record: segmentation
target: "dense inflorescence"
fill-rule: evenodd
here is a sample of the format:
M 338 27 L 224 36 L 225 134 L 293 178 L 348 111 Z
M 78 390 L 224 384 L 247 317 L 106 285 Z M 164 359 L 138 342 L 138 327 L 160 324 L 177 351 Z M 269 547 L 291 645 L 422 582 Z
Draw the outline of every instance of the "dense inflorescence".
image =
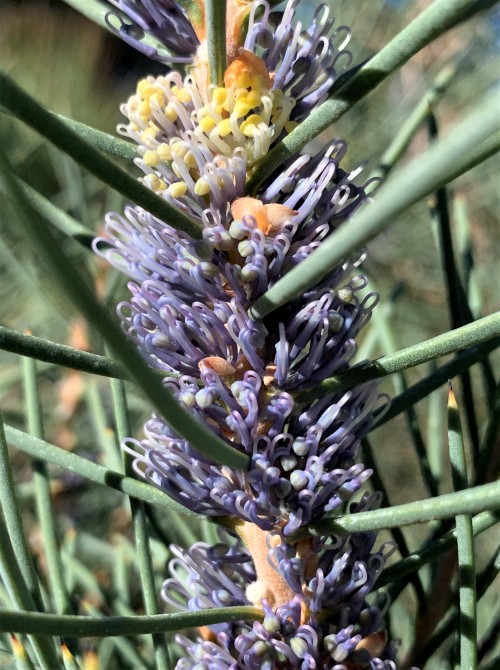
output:
M 187 656 L 176 665 L 179 670 L 258 668 L 391 669 L 396 667 L 382 622 L 383 602 L 365 600 L 393 547 L 387 544 L 375 550 L 375 533 L 327 537 L 307 537 L 308 524 L 341 509 L 372 473 L 358 462 L 360 443 L 386 402 L 371 383 L 305 403 L 295 396 L 339 371 L 347 369 L 356 350 L 355 339 L 377 301 L 376 294 L 363 294 L 367 279 L 356 271 L 365 254 L 344 259 L 327 277 L 264 320 L 254 320 L 248 311 L 253 302 L 307 257 L 340 225 L 349 225 L 349 216 L 367 201 L 369 184 L 359 183 L 360 168 L 350 172 L 340 166 L 347 149 L 342 139 L 333 140 L 319 156 L 295 155 L 253 195 L 246 194 L 246 182 L 270 148 L 324 100 L 340 72 L 351 64 L 348 28 L 335 26 L 325 7 L 319 8 L 310 27 L 304 29 L 294 20 L 295 0 L 290 1 L 282 13 L 272 13 L 265 2 L 228 2 L 228 26 L 233 37 L 246 20 L 248 28 L 242 43 L 228 45 L 228 66 L 219 85 L 207 84 L 202 3 L 196 3 L 197 18 L 192 29 L 186 12 L 169 0 L 119 1 L 121 33 L 137 46 L 148 32 L 174 53 L 174 60 L 194 62 L 187 77 L 175 72 L 142 80 L 121 110 L 129 121 L 118 129 L 138 143 L 137 165 L 145 172 L 144 183 L 199 224 L 203 239 L 195 240 L 136 206 L 106 217 L 106 236 L 96 241 L 97 251 L 130 277 L 130 299 L 117 307 L 123 327 L 153 367 L 165 372 L 165 383 L 177 400 L 220 438 L 250 457 L 246 472 L 217 464 L 193 448 L 156 414 L 147 422 L 143 439 L 127 439 L 123 447 L 133 456 L 136 472 L 193 511 L 220 519 L 229 534 L 214 548 L 200 543 L 186 551 L 173 547 L 172 576 L 163 586 L 164 599 L 174 607 L 190 610 L 252 604 L 264 610 L 263 622 L 222 624 L 201 631 L 195 640 L 178 636 Z M 350 511 L 373 509 L 381 501 L 365 493 Z M 146 53 L 160 58 L 158 52 L 146 45 Z

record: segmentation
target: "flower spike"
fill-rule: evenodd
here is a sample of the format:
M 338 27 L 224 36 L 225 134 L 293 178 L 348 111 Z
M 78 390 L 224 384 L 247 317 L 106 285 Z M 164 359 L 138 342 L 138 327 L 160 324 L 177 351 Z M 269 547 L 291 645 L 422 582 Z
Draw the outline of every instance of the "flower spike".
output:
M 366 292 L 367 280 L 359 271 L 365 252 L 344 259 L 330 275 L 265 320 L 251 318 L 250 305 L 309 256 L 337 227 L 350 225 L 350 216 L 368 201 L 367 186 L 360 177 L 363 168 L 345 169 L 346 142 L 336 138 L 318 156 L 294 155 L 250 198 L 245 183 L 268 150 L 326 97 L 331 86 L 353 58 L 346 48 L 351 34 L 345 26 L 336 27 L 325 6 L 319 7 L 309 28 L 294 19 L 297 0 L 289 0 L 283 12 L 272 12 L 267 2 L 227 2 L 227 66 L 220 82 L 208 83 L 203 2 L 198 6 L 201 23 L 185 29 L 186 5 L 175 9 L 168 20 L 178 20 L 182 27 L 175 46 L 197 47 L 191 70 L 184 78 L 178 71 L 143 79 L 121 110 L 128 120 L 118 130 L 138 143 L 137 165 L 144 171 L 143 182 L 201 224 L 204 238 L 198 242 L 139 208 L 128 206 L 123 214 L 107 214 L 104 237 L 95 241 L 95 251 L 130 277 L 129 297 L 117 306 L 123 327 L 152 366 L 166 373 L 164 386 L 220 439 L 250 458 L 247 471 L 217 464 L 178 435 L 161 416 L 152 415 L 141 438 L 127 438 L 122 446 L 132 457 L 136 473 L 190 509 L 220 522 L 225 529 L 215 547 L 200 542 L 185 550 L 175 546 L 162 596 L 171 608 L 196 610 L 249 604 L 264 610 L 264 622 L 235 622 L 200 628 L 195 639 L 176 637 L 186 655 L 177 662 L 176 670 L 255 670 L 259 669 L 395 670 L 395 645 L 389 641 L 382 621 L 383 601 L 366 599 L 395 546 L 387 543 L 376 547 L 376 533 L 355 533 L 347 536 L 309 537 L 308 524 L 338 512 L 376 509 L 381 496 L 363 493 L 357 503 L 351 500 L 372 474 L 359 460 L 361 441 L 372 427 L 376 411 L 387 402 L 372 382 L 304 403 L 306 390 L 336 373 L 348 369 L 356 350 L 356 337 L 370 318 L 379 296 Z M 141 29 L 158 34 L 169 2 L 124 2 L 120 4 Z

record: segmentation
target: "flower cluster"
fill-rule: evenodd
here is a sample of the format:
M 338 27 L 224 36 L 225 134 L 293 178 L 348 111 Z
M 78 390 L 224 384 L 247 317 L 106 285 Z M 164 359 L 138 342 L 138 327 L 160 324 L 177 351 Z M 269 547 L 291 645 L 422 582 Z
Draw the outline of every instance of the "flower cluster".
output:
M 128 439 L 123 446 L 132 455 L 137 473 L 193 511 L 221 520 L 229 535 L 213 548 L 201 543 L 186 551 L 177 548 L 162 595 L 174 607 L 191 610 L 251 604 L 263 610 L 263 622 L 222 624 L 199 631 L 197 639 L 177 638 L 187 652 L 177 670 L 279 668 L 350 670 L 362 668 L 393 670 L 394 651 L 382 626 L 382 604 L 365 600 L 393 547 L 385 545 L 374 551 L 374 533 L 314 538 L 306 534 L 308 525 L 329 513 L 345 510 L 346 503 L 372 473 L 357 461 L 360 443 L 372 425 L 375 410 L 386 403 L 371 383 L 305 403 L 295 397 L 335 373 L 347 369 L 356 349 L 355 339 L 377 301 L 375 294 L 362 295 L 367 279 L 356 271 L 365 254 L 346 258 L 330 275 L 264 320 L 255 320 L 248 311 L 253 302 L 309 255 L 367 199 L 368 183 L 359 183 L 360 168 L 349 172 L 340 166 L 347 149 L 342 139 L 333 140 L 319 156 L 294 155 L 252 197 L 246 193 L 246 182 L 268 150 L 324 99 L 338 76 L 351 63 L 348 28 L 336 27 L 326 8 L 321 6 L 307 29 L 294 20 L 297 0 L 290 0 L 283 12 L 271 12 L 266 2 L 228 1 L 228 66 L 219 84 L 208 84 L 203 3 L 194 1 L 193 20 L 171 0 L 120 0 L 118 14 L 122 36 L 157 58 L 160 53 L 140 43 L 146 32 L 161 40 L 176 61 L 193 62 L 187 77 L 175 72 L 142 80 L 121 110 L 129 121 L 118 129 L 138 143 L 137 165 L 145 172 L 144 183 L 199 224 L 203 239 L 195 240 L 136 206 L 106 217 L 106 237 L 96 240 L 95 250 L 130 277 L 130 299 L 117 307 L 124 329 L 153 367 L 165 372 L 165 384 L 180 403 L 224 441 L 251 459 L 246 471 L 218 465 L 198 452 L 156 414 L 146 423 L 144 439 Z M 365 494 L 350 510 L 373 509 L 380 499 Z

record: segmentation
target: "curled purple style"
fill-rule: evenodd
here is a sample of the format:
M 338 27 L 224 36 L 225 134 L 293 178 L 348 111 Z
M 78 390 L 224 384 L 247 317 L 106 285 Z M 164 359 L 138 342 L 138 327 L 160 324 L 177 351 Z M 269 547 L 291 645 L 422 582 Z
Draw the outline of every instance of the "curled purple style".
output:
M 199 44 L 196 34 L 181 7 L 173 0 L 108 0 L 117 7 L 117 11 L 110 11 L 106 17 L 106 23 L 113 32 L 117 32 L 123 40 L 150 58 L 163 62 L 174 63 L 189 63 Z M 155 38 L 166 48 L 167 52 L 163 52 L 151 44 L 145 43 L 144 38 L 147 34 Z
M 184 505 L 206 515 L 234 515 L 270 530 L 281 518 L 285 523 L 286 536 L 338 507 L 359 489 L 370 473 L 356 462 L 360 441 L 371 427 L 379 393 L 371 383 L 340 394 L 330 395 L 305 407 L 294 402 L 292 394 L 347 368 L 355 350 L 355 336 L 368 319 L 377 297 L 371 294 L 361 300 L 356 295 L 367 283 L 362 275 L 351 277 L 363 256 L 346 261 L 318 285 L 295 300 L 273 321 L 255 322 L 248 316 L 248 306 L 271 284 L 311 254 L 325 236 L 366 199 L 363 188 L 354 185 L 349 175 L 341 170 L 336 159 L 338 147 L 335 143 L 322 159 L 299 158 L 261 195 L 264 204 L 279 202 L 297 213 L 274 235 L 264 235 L 251 215 L 235 222 L 228 209 L 224 216 L 213 206 L 203 214 L 205 242 L 195 242 L 141 210 L 128 208 L 125 219 L 114 214 L 107 216 L 106 239 L 95 243 L 109 261 L 131 276 L 131 301 L 118 306 L 125 330 L 155 367 L 182 375 L 177 379 L 166 377 L 166 384 L 179 400 L 222 438 L 252 457 L 248 472 L 235 471 L 209 463 L 156 416 L 148 422 L 144 441 L 128 440 L 125 448 L 133 454 L 137 471 Z M 213 356 L 227 363 L 228 374 L 220 374 L 209 366 Z M 227 262 L 230 250 L 238 254 L 238 263 Z

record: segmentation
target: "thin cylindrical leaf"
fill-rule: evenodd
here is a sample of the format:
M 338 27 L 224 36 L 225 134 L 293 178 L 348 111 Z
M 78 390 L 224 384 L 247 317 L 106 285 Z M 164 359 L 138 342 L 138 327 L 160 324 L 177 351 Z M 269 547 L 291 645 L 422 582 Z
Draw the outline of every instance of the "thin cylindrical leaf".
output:
M 47 614 L 12 611 L 0 611 L 0 631 L 12 631 L 20 633 L 30 633 L 35 631 L 40 634 L 73 636 L 79 637 L 130 636 L 163 632 L 210 625 L 222 622 L 264 620 L 264 611 L 258 608 L 249 606 L 240 606 L 161 615 L 147 616 L 92 618 L 87 616 L 63 616 Z
M 22 519 L 17 500 L 14 482 L 8 452 L 5 427 L 0 415 L 0 506 L 2 510 L 7 530 L 5 540 L 12 544 L 16 553 L 18 568 L 22 576 L 25 587 L 31 598 L 38 608 L 42 610 L 42 602 L 39 584 L 24 532 Z
M 367 381 L 383 377 L 422 364 L 439 357 L 450 354 L 500 336 L 500 311 L 461 327 L 399 351 L 367 363 L 362 363 L 350 369 L 324 381 L 312 388 L 296 395 L 298 399 L 304 399 L 318 398 L 328 393 L 341 391 Z
M 377 588 L 381 588 L 397 581 L 400 580 L 404 583 L 406 576 L 422 567 L 455 545 L 457 536 L 456 529 L 452 529 L 442 536 L 416 551 L 408 557 L 401 560 L 385 569 L 377 581 Z M 492 512 L 483 512 L 472 518 L 472 532 L 475 537 L 500 522 L 500 510 Z
M 442 478 L 443 464 L 443 454 L 444 450 L 443 443 L 443 436 L 444 432 L 443 428 L 446 415 L 445 410 L 443 394 L 440 392 L 433 392 L 428 397 L 428 401 L 426 441 L 429 457 L 429 465 L 436 481 L 439 484 Z M 485 482 L 476 482 L 480 484 Z M 433 368 L 435 371 L 435 364 Z
M 131 498 L 130 501 L 136 550 L 143 597 L 144 608 L 147 615 L 155 615 L 160 612 L 159 607 L 152 562 L 144 503 Z M 112 380 L 111 385 L 115 420 L 117 435 L 120 441 L 131 434 L 124 383 L 120 380 Z M 153 634 L 156 668 L 160 670 L 169 670 L 169 660 L 168 649 L 165 637 L 160 634 Z M 130 465 L 124 453 L 125 471 L 128 475 L 132 474 Z
M 13 605 L 22 610 L 27 610 L 23 614 L 29 616 L 36 612 L 37 606 L 28 587 L 19 565 L 17 547 L 15 552 L 11 542 L 8 530 L 0 514 L 0 577 L 8 592 Z M 35 628 L 29 633 L 32 634 L 31 641 L 41 668 L 45 670 L 52 670 L 59 667 L 59 661 L 52 640 L 41 631 Z M 8 627 L 1 632 L 21 632 Z M 2 436 L 0 434 L 0 443 Z
M 57 113 L 57 118 L 59 119 L 79 136 L 89 144 L 111 156 L 122 159 L 130 163 L 138 156 L 137 147 L 134 143 L 128 141 L 97 129 Z
M 403 393 L 393 399 L 389 410 L 375 423 L 375 428 L 379 427 L 396 417 L 409 406 L 413 405 L 429 395 L 433 391 L 440 387 L 463 370 L 479 362 L 488 354 L 500 345 L 500 338 L 493 338 L 480 345 L 466 350 L 460 353 L 449 363 L 439 367 L 437 370 L 415 384 L 411 386 Z
M 448 189 L 444 185 L 435 192 L 429 206 L 432 218 L 438 231 L 439 249 L 445 282 L 450 323 L 451 327 L 456 329 L 472 321 L 473 317 L 468 304 L 466 292 L 463 286 L 457 264 L 451 225 L 450 205 Z M 472 444 L 473 454 L 476 461 L 479 450 L 479 436 L 471 378 L 469 371 L 465 370 L 461 375 L 461 383 L 465 406 L 468 430 Z M 438 123 L 435 115 L 431 112 L 428 117 L 428 125 L 430 138 L 435 142 L 438 137 Z
M 67 235 L 72 237 L 81 244 L 86 247 L 90 247 L 94 236 L 93 231 L 85 227 L 78 221 L 61 209 L 55 205 L 48 199 L 21 179 L 16 179 L 24 195 L 38 212 L 55 227 Z
M 457 535 L 460 618 L 460 670 L 477 670 L 477 614 L 475 568 L 474 547 L 471 514 L 457 514 L 455 518 Z M 468 482 L 466 462 L 460 415 L 454 394 L 450 384 L 448 404 L 448 441 L 453 483 L 455 491 L 467 490 Z
M 210 83 L 220 86 L 223 85 L 224 78 L 224 74 L 227 65 L 226 50 L 226 0 L 206 0 L 205 8 L 207 39 L 208 62 Z
M 446 640 L 455 633 L 459 625 L 460 608 L 454 606 L 447 614 L 444 621 L 441 621 L 438 629 L 434 632 L 430 638 L 417 653 L 414 662 L 418 663 L 419 667 L 423 667 L 425 663 Z M 497 553 L 478 577 L 477 582 L 477 594 L 478 600 L 483 596 L 488 587 L 498 575 L 500 567 L 500 554 Z M 498 640 L 498 634 L 496 639 Z
M 429 112 L 446 90 L 451 81 L 456 74 L 458 68 L 454 65 L 448 64 L 438 72 L 431 86 L 422 97 L 396 134 L 388 147 L 384 152 L 377 167 L 369 178 L 374 178 L 385 179 L 409 146 L 413 137 L 424 123 Z
M 64 574 L 51 499 L 50 478 L 47 465 L 43 460 L 33 458 L 33 473 L 36 505 L 43 543 L 43 549 L 47 565 L 47 574 L 52 593 L 53 601 L 56 610 L 59 614 L 70 613 L 72 609 L 67 588 L 64 579 Z M 29 433 L 42 439 L 44 434 L 35 360 L 23 357 L 23 370 L 27 426 Z
M 391 507 L 391 500 L 390 495 L 379 472 L 374 456 L 372 447 L 369 440 L 366 437 L 362 442 L 364 464 L 374 471 L 370 480 L 374 489 L 382 493 L 384 503 Z M 390 530 L 399 552 L 402 558 L 407 558 L 410 554 L 406 539 L 402 531 L 399 527 L 395 527 Z M 426 600 L 425 593 L 419 574 L 413 573 L 410 576 L 409 581 L 414 588 L 418 603 L 420 608 L 425 607 Z
M 101 152 L 83 139 L 64 123 L 38 103 L 0 71 L 0 103 L 18 118 L 27 124 L 84 167 L 92 174 L 133 202 L 172 226 L 187 233 L 196 239 L 201 239 L 201 227 L 180 211 L 146 187 L 124 169 L 109 159 Z
M 121 637 L 115 636 L 111 638 L 114 646 L 120 659 L 119 663 L 119 667 L 123 666 L 122 658 L 126 665 L 136 670 L 149 670 L 150 666 L 143 657 L 139 655 L 138 650 L 131 640 Z M 100 612 L 89 604 L 88 603 L 86 608 L 90 616 L 96 621 L 105 621 L 106 617 L 102 616 Z M 126 617 L 130 619 L 134 617 Z
M 498 442 L 500 435 L 500 382 L 497 386 L 493 399 L 493 402 L 481 445 L 479 461 L 476 468 L 475 484 L 484 483 L 495 479 L 500 468 L 500 455 L 497 448 Z
M 394 223 L 399 215 L 413 204 L 447 182 L 452 171 L 454 163 L 458 160 L 478 142 L 486 139 L 498 129 L 500 122 L 498 111 L 500 104 L 500 93 L 492 95 L 472 114 L 451 132 L 394 176 L 376 195 L 373 203 L 364 207 L 346 224 L 332 234 L 304 261 L 292 270 L 254 303 L 250 310 L 251 315 L 257 319 L 262 318 L 317 283 L 340 262 L 372 239 L 385 228 Z
M 94 482 L 105 485 L 148 503 L 171 509 L 190 516 L 199 516 L 174 501 L 166 494 L 150 485 L 123 475 L 117 472 L 104 467 L 49 443 L 29 435 L 10 426 L 6 425 L 5 430 L 7 441 L 13 446 L 24 452 L 75 473 Z
M 464 491 L 456 492 L 387 508 L 353 514 L 348 514 L 332 519 L 325 518 L 321 521 L 313 523 L 308 529 L 300 534 L 324 535 L 330 533 L 349 533 L 369 531 L 427 522 L 438 519 L 452 518 L 458 514 L 474 514 L 487 510 L 493 510 L 500 506 L 500 481 L 489 484 L 475 487 Z
M 41 338 L 23 333 L 0 325 L 0 349 L 50 363 L 93 374 L 124 379 L 129 379 L 127 372 L 121 364 L 113 359 L 79 350 Z M 161 376 L 165 375 L 161 371 Z
M 104 456 L 103 462 L 105 466 L 118 472 L 123 472 L 123 465 L 120 451 L 118 447 L 115 435 L 108 423 L 106 413 L 101 396 L 100 389 L 93 379 L 87 382 L 85 386 L 85 398 L 88 406 L 89 414 L 94 433 L 97 448 L 101 449 Z
M 15 660 L 17 670 L 36 670 L 26 649 L 21 642 L 15 635 L 11 635 L 11 644 Z
M 330 99 L 325 102 L 281 142 L 272 149 L 261 163 L 248 184 L 249 193 L 254 193 L 259 185 L 277 169 L 288 158 L 301 150 L 313 139 L 343 116 L 347 111 L 411 58 L 415 54 L 443 33 L 474 14 L 495 4 L 497 0 L 436 0 L 404 29 L 400 32 L 382 49 L 352 75 L 339 79 Z
M 2 175 L 12 195 L 12 199 L 18 215 L 19 222 L 23 224 L 32 243 L 51 271 L 55 282 L 66 291 L 73 303 L 88 320 L 105 341 L 127 370 L 132 378 L 152 404 L 176 432 L 186 439 L 192 447 L 216 462 L 239 468 L 246 468 L 250 458 L 229 445 L 180 405 L 169 390 L 164 387 L 161 380 L 152 372 L 136 348 L 126 337 L 117 323 L 110 318 L 107 312 L 97 301 L 82 275 L 60 247 L 54 254 L 57 244 L 45 222 L 23 199 L 14 180 L 5 166 Z

